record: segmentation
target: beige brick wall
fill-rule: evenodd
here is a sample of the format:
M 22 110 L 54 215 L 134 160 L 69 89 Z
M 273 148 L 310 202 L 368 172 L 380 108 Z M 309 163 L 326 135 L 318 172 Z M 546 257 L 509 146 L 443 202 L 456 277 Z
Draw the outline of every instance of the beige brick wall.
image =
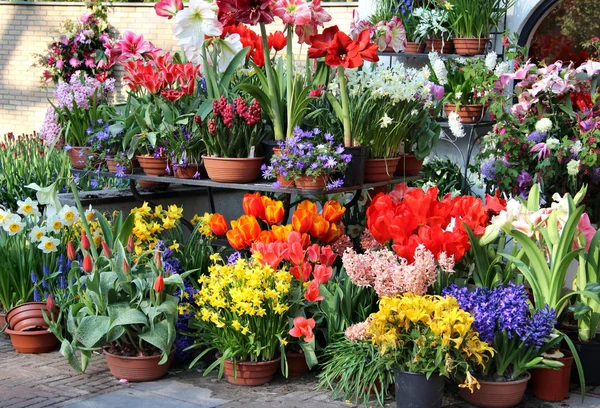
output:
M 31 67 L 35 60 L 34 53 L 43 52 L 56 35 L 61 23 L 67 19 L 77 19 L 85 10 L 84 6 L 72 3 L 8 3 L 0 1 L 0 135 L 8 132 L 21 133 L 39 130 L 48 106 L 47 98 L 53 98 L 52 89 L 42 90 L 40 84 L 41 68 Z M 172 21 L 157 17 L 151 4 L 130 4 L 116 4 L 109 12 L 109 21 L 115 34 L 128 30 L 144 35 L 144 38 L 162 49 L 177 51 L 176 39 L 171 34 Z M 358 6 L 352 3 L 325 4 L 326 9 L 333 17 L 332 24 L 336 24 L 342 29 L 347 30 L 352 17 L 352 11 Z M 282 25 L 277 23 L 269 26 L 270 30 L 282 29 Z M 117 78 L 122 73 L 117 70 Z

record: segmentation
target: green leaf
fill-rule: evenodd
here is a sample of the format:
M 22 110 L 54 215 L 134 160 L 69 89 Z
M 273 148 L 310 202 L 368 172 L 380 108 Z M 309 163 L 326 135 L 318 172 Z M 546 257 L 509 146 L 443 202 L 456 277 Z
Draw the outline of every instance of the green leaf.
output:
M 95 348 L 103 345 L 102 339 L 107 335 L 109 324 L 109 316 L 85 316 L 80 323 L 75 334 L 75 339 L 86 348 Z
M 161 321 L 148 331 L 143 333 L 139 333 L 139 338 L 156 347 L 160 349 L 164 353 L 169 354 L 171 350 L 170 349 L 171 344 L 167 343 L 168 335 L 168 322 L 164 321 Z
M 132 325 L 135 324 L 147 325 L 148 321 L 146 315 L 137 309 L 130 308 L 127 310 L 120 310 L 110 325 L 110 330 L 116 326 Z

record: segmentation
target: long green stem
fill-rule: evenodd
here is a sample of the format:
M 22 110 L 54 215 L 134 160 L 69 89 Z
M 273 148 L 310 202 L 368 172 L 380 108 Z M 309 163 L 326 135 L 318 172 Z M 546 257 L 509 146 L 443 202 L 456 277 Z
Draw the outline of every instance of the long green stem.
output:
M 282 123 L 281 114 L 278 103 L 278 96 L 271 63 L 266 28 L 264 23 L 260 23 L 261 35 L 262 39 L 266 73 L 269 90 L 269 95 L 272 113 L 272 116 L 275 140 L 283 140 L 284 135 Z
M 340 86 L 340 92 L 342 103 L 342 120 L 344 131 L 344 143 L 346 147 L 351 147 L 352 145 L 351 124 L 349 112 L 349 98 L 348 93 L 346 76 L 344 67 L 340 65 L 338 68 L 338 74 Z
M 286 71 L 287 85 L 287 96 L 286 100 L 287 106 L 287 124 L 286 139 L 291 138 L 293 130 L 292 128 L 293 100 L 293 85 L 295 77 L 294 78 L 293 55 L 292 43 L 293 39 L 293 24 L 287 24 L 287 38 L 286 59 L 287 67 Z

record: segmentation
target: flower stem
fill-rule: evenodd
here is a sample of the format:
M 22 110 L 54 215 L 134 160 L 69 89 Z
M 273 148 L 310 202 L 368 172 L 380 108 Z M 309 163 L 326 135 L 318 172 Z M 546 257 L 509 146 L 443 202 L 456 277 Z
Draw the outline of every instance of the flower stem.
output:
M 266 73 L 269 90 L 269 94 L 271 107 L 274 132 L 274 136 L 275 140 L 283 140 L 284 135 L 281 117 L 281 113 L 278 103 L 278 97 L 276 89 L 270 57 L 266 28 L 264 23 L 260 23 L 261 35 L 262 39 Z
M 349 101 L 347 85 L 344 66 L 340 65 L 338 67 L 338 74 L 340 86 L 340 92 L 342 104 L 342 120 L 344 131 L 344 143 L 346 147 L 352 147 L 351 124 L 349 112 Z
M 294 73 L 293 66 L 293 51 L 292 47 L 293 35 L 293 24 L 287 24 L 287 40 L 286 57 L 287 67 L 286 71 L 287 85 L 287 126 L 286 139 L 291 138 L 293 129 L 292 128 L 292 122 L 293 90 Z

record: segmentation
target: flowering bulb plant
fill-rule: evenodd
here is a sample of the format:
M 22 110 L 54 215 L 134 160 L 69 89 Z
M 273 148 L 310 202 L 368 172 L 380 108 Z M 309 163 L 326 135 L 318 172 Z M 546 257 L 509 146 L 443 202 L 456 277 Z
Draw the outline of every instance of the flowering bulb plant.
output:
M 479 333 L 479 338 L 494 347 L 495 354 L 481 366 L 476 374 L 481 380 L 506 381 L 514 381 L 522 378 L 528 370 L 540 367 L 558 368 L 562 363 L 545 358 L 543 353 L 560 342 L 561 336 L 554 335 L 554 327 L 556 323 L 556 311 L 547 305 L 531 313 L 528 301 L 528 296 L 524 286 L 510 283 L 506 286 L 500 286 L 492 289 L 476 287 L 474 291 L 453 285 L 443 290 L 443 295 L 455 298 L 459 306 L 473 316 L 472 328 Z
M 356 39 L 359 33 L 364 29 L 368 29 L 371 35 L 371 41 L 377 44 L 379 53 L 388 50 L 392 50 L 397 53 L 404 50 L 407 37 L 404 27 L 403 22 L 399 17 L 394 15 L 389 20 L 383 19 L 377 19 L 373 17 L 369 20 L 352 21 L 351 25 L 350 34 L 351 38 Z M 357 13 L 353 17 L 357 19 Z
M 453 6 L 450 2 L 443 0 L 432 2 L 431 6 L 414 8 L 412 12 L 412 18 L 416 19 L 415 36 L 415 40 L 420 42 L 424 39 L 438 39 L 444 41 L 449 40 L 451 37 L 450 23 L 448 10 Z
M 454 0 L 450 1 L 442 0 L 441 3 L 446 3 L 452 5 L 448 8 L 448 21 L 451 27 L 451 30 L 455 37 L 460 38 L 474 38 L 487 40 L 488 35 L 491 30 L 497 27 L 501 19 L 510 8 L 514 5 L 515 1 L 495 0 L 481 0 L 477 1 L 465 0 Z
M 112 66 L 105 51 L 105 46 L 110 40 L 110 36 L 107 18 L 107 6 L 99 3 L 94 2 L 88 11 L 81 15 L 77 21 L 67 20 L 59 32 L 60 38 L 48 45 L 48 52 L 37 54 L 38 60 L 37 65 L 43 68 L 42 83 L 45 87 L 50 81 L 56 84 L 62 81 L 69 82 L 72 76 L 76 71 L 80 71 L 103 82 L 110 75 Z
M 262 169 L 264 178 L 274 178 L 278 176 L 282 177 L 286 180 L 294 180 L 301 176 L 325 177 L 328 181 L 326 188 L 331 189 L 343 186 L 343 178 L 333 179 L 334 175 L 344 173 L 351 159 L 351 155 L 345 153 L 344 145 L 335 146 L 333 136 L 328 133 L 323 134 L 318 128 L 311 131 L 304 131 L 298 127 L 294 130 L 294 136 L 279 143 L 280 152 L 272 157 L 270 165 L 263 165 Z M 273 183 L 275 188 L 280 187 L 280 182 Z
M 138 207 L 132 209 L 130 214 L 133 215 L 133 221 L 132 238 L 129 250 L 133 252 L 136 256 L 140 256 L 145 253 L 154 249 L 157 243 L 165 239 L 164 235 L 169 233 L 170 231 L 177 230 L 180 226 L 179 222 L 183 215 L 183 208 L 176 205 L 169 205 L 166 209 L 161 205 L 151 208 L 146 201 L 142 206 Z

